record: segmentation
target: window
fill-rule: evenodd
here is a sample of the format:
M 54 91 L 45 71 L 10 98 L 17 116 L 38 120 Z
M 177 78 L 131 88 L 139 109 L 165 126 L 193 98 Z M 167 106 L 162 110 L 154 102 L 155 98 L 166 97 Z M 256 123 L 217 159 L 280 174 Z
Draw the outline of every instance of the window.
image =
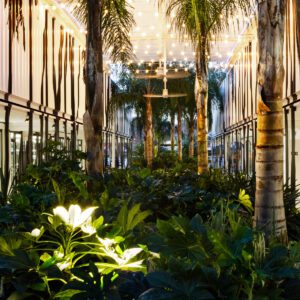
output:
M 15 177 L 18 173 L 20 165 L 20 162 L 22 162 L 23 144 L 22 146 L 23 141 L 22 140 L 22 132 L 10 132 L 10 173 L 11 179 L 14 179 Z
M 300 106 L 298 105 L 296 106 L 295 117 L 295 151 L 294 149 L 295 164 L 296 168 L 295 169 L 296 174 L 295 175 L 296 185 L 300 183 L 300 168 L 297 166 L 300 166 Z
M 41 145 L 41 138 L 39 133 L 34 133 L 32 139 L 32 145 L 33 143 L 32 152 L 32 158 L 33 164 L 37 164 L 40 160 L 41 156 L 41 150 L 42 152 Z

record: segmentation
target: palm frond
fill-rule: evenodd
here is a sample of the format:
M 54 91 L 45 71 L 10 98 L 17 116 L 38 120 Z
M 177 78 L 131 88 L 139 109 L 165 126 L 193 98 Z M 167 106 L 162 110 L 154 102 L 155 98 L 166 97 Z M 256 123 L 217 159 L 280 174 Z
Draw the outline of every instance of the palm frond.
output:
M 102 21 L 101 26 L 102 26 L 103 52 L 108 54 L 113 62 L 119 62 L 117 61 L 125 62 L 133 58 L 132 45 L 129 34 L 135 23 L 132 11 L 132 7 L 124 0 L 104 0 L 102 8 Z M 73 9 L 73 13 L 82 24 L 87 24 L 87 0 L 80 0 Z M 68 0 L 70 4 L 74 0 Z
M 171 22 L 172 26 L 176 29 L 182 40 L 187 35 L 193 43 L 195 49 L 199 48 L 199 44 L 203 38 L 208 38 L 214 34 L 220 33 L 220 32 L 229 27 L 229 18 L 235 16 L 237 11 L 247 14 L 254 1 L 250 0 L 160 0 L 160 4 L 166 4 L 166 15 Z M 172 18 L 173 14 L 176 17 Z
M 132 8 L 127 4 L 125 0 L 106 0 L 104 6 L 104 11 L 102 25 L 102 32 L 104 44 L 104 51 L 108 53 L 111 49 L 110 56 L 114 63 L 115 62 L 120 61 L 125 62 L 133 58 L 132 43 L 131 43 L 129 34 L 132 28 L 135 24 L 134 18 L 131 10 Z

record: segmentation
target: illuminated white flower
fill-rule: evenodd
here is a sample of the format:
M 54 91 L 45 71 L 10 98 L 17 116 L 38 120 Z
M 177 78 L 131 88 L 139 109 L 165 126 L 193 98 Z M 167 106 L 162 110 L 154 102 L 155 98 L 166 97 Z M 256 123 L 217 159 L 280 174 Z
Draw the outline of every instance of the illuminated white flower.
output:
M 63 207 L 61 206 L 59 206 L 53 209 L 53 213 L 54 215 L 59 217 L 64 223 L 68 224 L 69 222 L 69 214 L 67 210 Z
M 30 234 L 31 234 L 31 236 L 35 237 L 39 237 L 41 233 L 41 230 L 37 228 L 36 228 L 32 230 Z
M 87 210 L 82 211 L 80 206 L 78 205 L 70 205 L 68 212 L 64 207 L 60 206 L 57 207 L 53 209 L 53 212 L 54 216 L 58 216 L 64 223 L 72 227 L 73 229 L 81 226 L 85 224 L 86 223 L 90 222 L 92 213 L 98 208 L 96 207 L 92 207 L 85 209 Z
M 122 253 L 117 253 L 113 246 L 113 245 L 117 243 L 112 239 L 107 238 L 103 239 L 102 239 L 98 237 L 98 239 L 103 246 L 104 247 L 101 247 L 102 251 L 109 257 L 115 261 L 119 266 L 127 265 L 131 259 L 137 256 L 143 249 L 141 248 L 131 248 L 126 250 Z M 143 260 L 139 260 L 139 261 L 134 262 L 133 261 L 132 266 L 139 266 L 142 264 Z
M 92 234 L 96 233 L 96 229 L 95 228 L 92 224 L 91 222 L 91 218 L 89 218 L 86 223 L 85 223 L 81 226 L 81 230 L 85 233 L 92 235 Z
M 99 237 L 97 237 L 100 242 L 104 247 L 105 249 L 109 249 L 111 246 L 115 244 L 115 243 L 114 239 L 105 238 L 103 239 Z
M 58 268 L 61 270 L 61 271 L 65 269 L 70 267 L 71 265 L 70 261 L 63 261 L 65 262 L 57 263 Z

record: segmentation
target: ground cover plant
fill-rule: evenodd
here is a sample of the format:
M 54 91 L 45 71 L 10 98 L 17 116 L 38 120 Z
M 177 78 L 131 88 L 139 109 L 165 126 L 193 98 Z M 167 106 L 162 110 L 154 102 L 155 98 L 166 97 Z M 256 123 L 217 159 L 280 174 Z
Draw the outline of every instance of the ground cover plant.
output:
M 286 187 L 285 197 L 287 217 L 290 230 L 290 243 L 284 246 L 274 239 L 266 242 L 262 233 L 252 229 L 254 194 L 253 179 L 243 174 L 227 174 L 220 170 L 211 170 L 205 175 L 198 176 L 192 160 L 178 163 L 174 157 L 165 153 L 154 162 L 155 169 L 151 170 L 136 162 L 129 170 L 112 170 L 106 173 L 102 181 L 93 184 L 93 190 L 89 186 L 92 180 L 80 168 L 82 154 L 70 156 L 67 152 L 52 145 L 51 155 L 48 161 L 38 166 L 29 166 L 21 181 L 12 186 L 0 209 L 0 272 L 1 280 L 0 299 L 159 299 L 296 299 L 300 293 L 299 270 L 300 257 L 299 228 L 293 224 L 299 224 L 299 213 L 294 207 L 299 195 L 297 190 Z

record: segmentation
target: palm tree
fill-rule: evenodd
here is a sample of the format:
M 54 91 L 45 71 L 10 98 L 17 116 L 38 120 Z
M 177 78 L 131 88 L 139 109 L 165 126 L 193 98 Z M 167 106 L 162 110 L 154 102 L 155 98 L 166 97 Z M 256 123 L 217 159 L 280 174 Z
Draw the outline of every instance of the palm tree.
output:
M 295 0 L 294 4 L 296 11 L 296 33 L 297 45 L 299 61 L 300 61 L 300 0 Z
M 171 148 L 171 152 L 174 153 L 175 145 L 175 115 L 176 107 L 174 101 L 171 100 L 171 102 L 168 108 L 170 115 L 170 136 Z
M 153 141 L 153 105 L 151 97 L 144 97 L 145 94 L 159 93 L 162 88 L 162 81 L 158 79 L 144 78 L 140 78 L 134 74 L 140 69 L 146 69 L 147 65 L 145 64 L 139 66 L 135 64 L 131 64 L 128 68 L 124 66 L 122 71 L 119 75 L 119 80 L 118 85 L 123 87 L 113 94 L 110 105 L 112 110 L 122 105 L 126 105 L 134 110 L 144 121 L 144 157 L 149 168 L 151 168 L 154 154 Z M 154 71 L 157 67 L 157 64 L 152 64 L 150 73 Z
M 197 110 L 197 133 L 198 155 L 198 174 L 208 171 L 207 129 L 207 120 L 206 116 L 207 108 L 208 86 L 208 66 L 209 40 L 213 34 L 217 34 L 228 26 L 228 17 L 234 15 L 238 10 L 247 11 L 251 1 L 247 0 L 159 0 L 167 5 L 166 14 L 170 19 L 173 25 L 177 30 L 182 38 L 187 34 L 193 45 L 194 50 L 196 54 L 196 66 L 197 88 L 196 98 Z M 173 13 L 175 16 L 172 20 Z
M 208 98 L 207 113 L 208 125 L 209 131 L 211 128 L 213 119 L 212 112 L 212 105 L 215 104 L 217 108 L 221 111 L 224 109 L 223 98 L 220 87 L 221 83 L 222 83 L 226 76 L 226 73 L 221 69 L 214 68 L 210 68 L 208 74 Z
M 129 33 L 134 24 L 133 14 L 129 11 L 125 0 L 82 0 L 75 8 L 74 11 L 81 21 L 86 24 L 87 30 L 86 62 L 85 67 L 86 99 L 86 111 L 83 118 L 85 136 L 87 148 L 87 168 L 88 174 L 97 177 L 103 173 L 103 150 L 102 133 L 104 112 L 103 111 L 103 52 L 109 53 L 111 58 L 114 62 L 119 61 L 125 61 L 131 58 L 132 50 L 132 45 L 129 37 Z
M 283 60 L 283 50 L 285 26 L 285 0 L 268 0 L 258 3 L 258 48 L 259 60 L 257 72 L 258 95 L 259 95 L 258 105 L 256 159 L 256 195 L 254 225 L 265 232 L 267 237 L 273 234 L 282 237 L 284 241 L 287 241 L 287 231 L 285 213 L 283 199 L 283 115 L 282 104 L 284 73 Z
M 195 74 L 196 73 L 192 72 L 190 77 L 186 79 L 184 79 L 184 91 L 187 95 L 184 99 L 184 104 L 183 102 L 184 110 L 184 117 L 187 124 L 188 129 L 189 149 L 188 154 L 190 159 L 194 157 L 194 130 L 195 124 L 196 108 L 195 95 L 194 91 L 195 87 Z
M 182 117 L 183 107 L 179 102 L 178 106 L 177 123 L 177 127 L 178 145 L 178 161 L 182 161 L 182 152 L 183 148 L 182 141 Z

